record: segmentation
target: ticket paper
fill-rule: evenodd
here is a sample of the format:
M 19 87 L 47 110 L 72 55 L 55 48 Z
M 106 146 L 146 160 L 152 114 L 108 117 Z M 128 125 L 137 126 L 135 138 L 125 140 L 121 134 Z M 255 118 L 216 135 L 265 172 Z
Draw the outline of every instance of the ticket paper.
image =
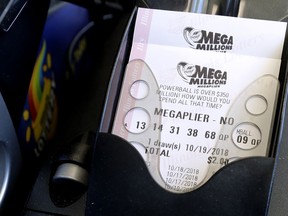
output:
M 286 27 L 286 23 L 239 18 L 139 8 L 138 10 L 129 62 L 126 68 L 116 114 L 113 126 L 112 133 L 125 139 L 135 147 L 144 159 L 151 174 L 155 181 L 166 190 L 177 193 L 182 193 L 195 190 L 207 182 L 222 167 L 234 161 L 253 156 L 266 156 L 270 147 L 271 133 L 279 85 L 278 79 Z

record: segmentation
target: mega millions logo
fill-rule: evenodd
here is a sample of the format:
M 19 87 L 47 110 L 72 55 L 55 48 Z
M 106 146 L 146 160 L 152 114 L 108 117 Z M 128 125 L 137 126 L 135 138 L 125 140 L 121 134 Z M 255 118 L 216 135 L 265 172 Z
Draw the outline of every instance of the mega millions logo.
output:
M 44 40 L 38 54 L 31 79 L 26 102 L 24 109 L 19 131 L 20 139 L 26 144 L 24 149 L 25 149 L 29 152 L 33 151 L 36 156 L 39 156 L 44 147 L 45 144 L 49 138 L 53 136 L 53 131 L 55 127 L 56 122 L 57 110 L 57 106 L 55 92 L 55 85 L 54 74 L 50 67 L 52 67 L 51 56 L 47 51 L 46 47 L 46 43 Z
M 201 50 L 214 51 L 225 52 L 229 50 L 232 50 L 233 46 L 233 36 L 229 36 L 225 34 L 221 34 L 219 33 L 196 29 L 191 27 L 187 27 L 183 30 L 183 34 L 184 38 L 189 45 L 194 49 Z
M 177 66 L 177 71 L 183 81 L 188 83 L 191 85 L 195 85 L 198 87 L 207 88 L 211 87 L 212 88 L 216 88 L 226 84 L 227 80 L 227 73 L 226 71 L 222 71 L 218 69 L 210 68 L 198 65 L 190 64 L 189 64 L 185 62 L 180 62 Z

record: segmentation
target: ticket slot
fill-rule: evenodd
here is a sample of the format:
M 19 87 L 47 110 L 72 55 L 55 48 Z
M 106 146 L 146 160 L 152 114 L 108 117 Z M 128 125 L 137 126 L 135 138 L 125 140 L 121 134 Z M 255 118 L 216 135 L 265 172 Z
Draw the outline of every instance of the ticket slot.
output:
M 204 185 L 198 189 L 194 191 L 182 194 L 177 194 L 169 192 L 159 186 L 151 176 L 144 161 L 136 149 L 125 140 L 117 136 L 106 133 L 99 133 L 96 144 L 90 184 L 88 194 L 87 206 L 86 211 L 91 215 L 115 215 L 115 212 L 120 212 L 126 216 L 143 215 L 198 215 L 265 215 L 270 187 L 273 167 L 274 165 L 274 159 L 265 157 L 254 157 L 241 160 L 232 163 L 224 167 Z
M 122 76 L 124 72 L 124 65 L 128 63 L 127 59 L 127 50 L 129 51 L 133 29 L 133 25 L 136 12 L 135 10 L 123 39 L 111 79 L 103 114 L 100 130 L 95 147 L 86 211 L 88 215 L 115 215 L 115 211 L 127 215 L 219 215 L 265 215 L 268 207 L 269 193 L 273 180 L 272 174 L 273 172 L 275 159 L 270 157 L 251 157 L 232 162 L 222 168 L 210 179 L 206 183 L 196 190 L 182 194 L 172 193 L 164 189 L 158 185 L 149 172 L 146 164 L 137 150 L 127 141 L 115 135 L 111 134 L 111 128 L 113 124 L 113 118 L 117 104 L 121 87 Z M 280 99 L 276 113 L 275 122 L 276 130 L 273 131 L 272 142 L 274 146 L 277 141 L 279 118 L 279 110 L 282 110 L 283 103 L 282 99 L 284 94 L 282 89 L 286 86 L 281 82 L 279 95 Z M 281 81 L 286 82 L 286 68 L 282 67 L 280 73 Z

